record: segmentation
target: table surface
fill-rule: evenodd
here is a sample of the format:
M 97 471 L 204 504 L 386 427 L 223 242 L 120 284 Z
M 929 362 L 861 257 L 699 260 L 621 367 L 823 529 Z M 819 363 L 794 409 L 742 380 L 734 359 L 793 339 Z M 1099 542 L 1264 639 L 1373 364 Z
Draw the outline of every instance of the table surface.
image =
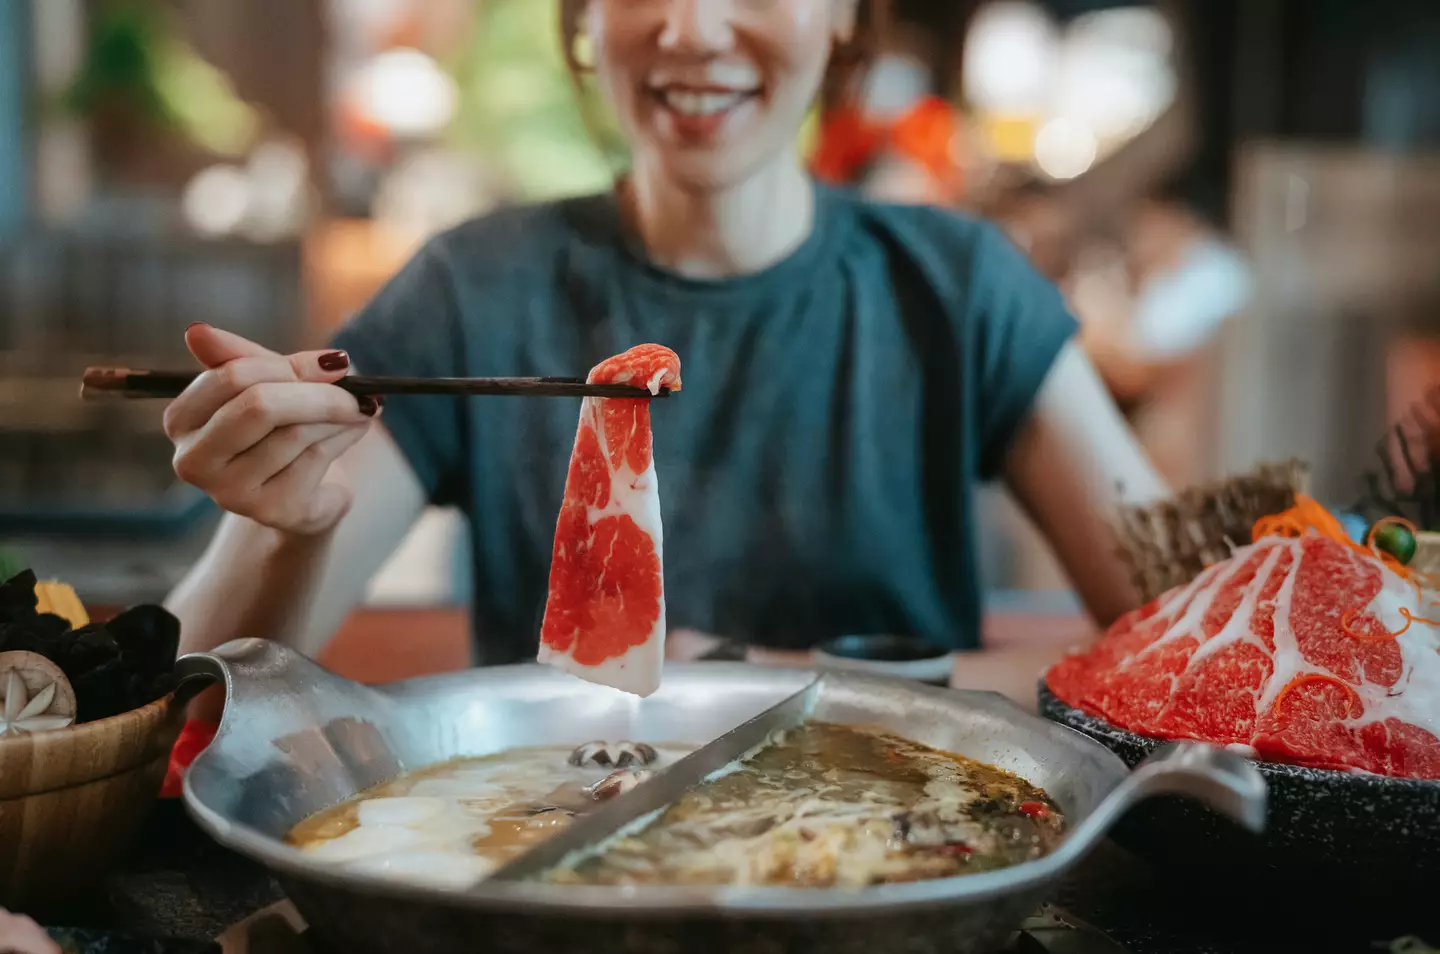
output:
M 1055 900 L 1065 909 L 1108 934 L 1134 954 L 1274 954 L 1281 951 L 1374 951 L 1376 938 L 1361 932 L 1347 932 L 1331 913 L 1321 920 L 1300 911 L 1276 911 L 1259 898 L 1256 910 L 1240 905 L 1220 907 L 1173 888 L 1150 867 L 1113 845 L 1102 845 L 1060 889 Z M 46 918 L 49 925 L 113 930 L 141 936 L 201 940 L 215 939 L 228 927 L 283 898 L 278 888 L 260 866 L 217 845 L 193 824 L 178 801 L 161 801 L 150 816 L 136 845 L 92 893 Z

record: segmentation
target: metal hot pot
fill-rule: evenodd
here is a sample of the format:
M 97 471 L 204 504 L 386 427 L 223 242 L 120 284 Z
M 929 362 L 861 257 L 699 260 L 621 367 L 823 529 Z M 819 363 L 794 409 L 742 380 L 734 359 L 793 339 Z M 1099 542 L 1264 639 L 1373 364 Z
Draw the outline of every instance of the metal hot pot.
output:
M 1129 807 L 1153 794 L 1186 794 L 1253 830 L 1263 826 L 1266 787 L 1251 764 L 1230 752 L 1199 745 L 1170 746 L 1131 773 L 1116 755 L 1077 732 L 1033 716 L 996 694 L 958 691 L 842 673 L 826 674 L 815 717 L 880 726 L 917 741 L 996 765 L 1042 786 L 1067 814 L 1071 830 L 1060 848 L 1047 857 L 999 871 L 858 890 L 736 887 L 583 887 L 490 880 L 465 890 L 418 887 L 318 864 L 282 842 L 300 819 L 404 772 L 460 756 L 486 755 L 522 745 L 577 744 L 596 738 L 702 743 L 715 738 L 810 684 L 815 673 L 723 663 L 668 665 L 661 690 L 642 700 L 535 665 L 480 669 L 371 688 L 339 678 L 298 654 L 268 640 L 240 640 L 178 662 L 184 679 L 223 681 L 228 698 L 218 736 L 186 775 L 184 799 L 195 820 L 219 842 L 268 866 L 320 939 L 349 952 L 601 952 L 700 954 L 711 951 L 780 952 L 984 952 L 998 948 Z

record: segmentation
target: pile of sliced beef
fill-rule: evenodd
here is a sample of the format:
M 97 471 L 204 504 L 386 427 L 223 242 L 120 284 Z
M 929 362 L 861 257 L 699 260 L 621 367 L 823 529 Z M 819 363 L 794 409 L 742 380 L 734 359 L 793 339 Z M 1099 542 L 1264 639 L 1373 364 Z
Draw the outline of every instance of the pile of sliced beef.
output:
M 1322 535 L 1265 538 L 1204 571 L 1199 577 L 1120 619 L 1097 643 L 1057 664 L 1047 675 L 1048 688 L 1064 702 L 1137 734 L 1164 739 L 1192 739 L 1251 748 L 1259 759 L 1401 777 L 1440 779 L 1440 626 L 1406 619 L 1440 616 L 1433 593 L 1420 589 L 1371 556 Z

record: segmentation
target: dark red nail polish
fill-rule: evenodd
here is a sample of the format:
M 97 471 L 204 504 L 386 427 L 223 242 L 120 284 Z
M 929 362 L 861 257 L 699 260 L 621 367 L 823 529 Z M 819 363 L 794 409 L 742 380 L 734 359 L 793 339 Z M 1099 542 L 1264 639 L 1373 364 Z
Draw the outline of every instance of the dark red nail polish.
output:
M 367 417 L 373 417 L 379 411 L 380 405 L 380 401 L 376 398 L 369 395 L 357 395 L 357 401 L 360 412 Z
M 318 359 L 318 365 L 323 371 L 332 372 L 344 370 L 349 367 L 350 359 L 344 351 L 335 351 L 321 355 Z

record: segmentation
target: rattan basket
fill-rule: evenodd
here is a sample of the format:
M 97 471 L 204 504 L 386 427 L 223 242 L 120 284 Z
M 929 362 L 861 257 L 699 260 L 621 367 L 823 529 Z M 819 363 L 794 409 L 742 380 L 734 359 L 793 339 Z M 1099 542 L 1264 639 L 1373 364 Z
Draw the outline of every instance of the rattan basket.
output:
M 1294 505 L 1296 494 L 1305 491 L 1307 468 L 1300 460 L 1261 464 L 1255 471 L 1211 484 L 1191 488 L 1158 503 L 1121 509 L 1116 523 L 1121 554 L 1129 566 L 1138 589 L 1147 602 L 1174 587 L 1191 581 L 1207 566 L 1229 557 L 1234 547 L 1250 542 L 1252 525 L 1261 517 L 1284 511 Z

